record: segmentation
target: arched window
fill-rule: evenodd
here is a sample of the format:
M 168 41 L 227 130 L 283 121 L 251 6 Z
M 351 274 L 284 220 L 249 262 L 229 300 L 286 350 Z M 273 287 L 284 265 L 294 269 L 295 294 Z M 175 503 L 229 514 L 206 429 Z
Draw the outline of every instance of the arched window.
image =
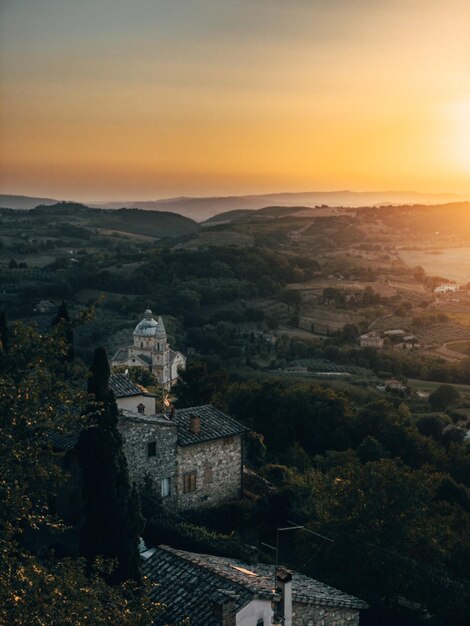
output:
M 144 414 L 145 412 L 145 405 L 142 403 L 140 403 L 137 407 L 137 409 L 140 414 Z

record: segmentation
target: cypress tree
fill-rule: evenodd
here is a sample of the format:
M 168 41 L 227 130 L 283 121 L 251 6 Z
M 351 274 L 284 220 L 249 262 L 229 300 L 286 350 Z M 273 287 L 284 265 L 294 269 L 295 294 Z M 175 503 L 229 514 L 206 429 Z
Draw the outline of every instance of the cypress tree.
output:
M 52 319 L 52 326 L 63 325 L 64 337 L 67 347 L 65 360 L 71 363 L 74 359 L 74 335 L 72 325 L 67 307 L 64 301 L 62 301 L 57 310 L 56 316 Z
M 9 348 L 9 338 L 7 320 L 6 313 L 3 309 L 0 313 L 0 350 L 7 352 Z
M 80 538 L 81 552 L 91 565 L 98 555 L 115 559 L 117 564 L 110 577 L 110 582 L 117 583 L 130 579 L 140 582 L 141 578 L 138 546 L 139 536 L 143 528 L 143 521 L 140 511 L 136 489 L 130 487 L 127 463 L 123 450 L 122 438 L 118 428 L 118 411 L 114 396 L 109 387 L 110 368 L 105 348 L 99 347 L 95 351 L 88 382 L 88 392 L 93 395 L 97 403 L 91 413 L 89 427 L 82 432 L 78 448 L 82 473 L 85 519 Z

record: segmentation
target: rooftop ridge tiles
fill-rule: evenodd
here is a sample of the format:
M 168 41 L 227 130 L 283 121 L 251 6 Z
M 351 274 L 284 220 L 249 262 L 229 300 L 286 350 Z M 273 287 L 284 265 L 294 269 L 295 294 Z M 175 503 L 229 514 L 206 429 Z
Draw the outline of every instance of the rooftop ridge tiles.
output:
M 203 564 L 199 558 L 198 560 L 198 553 L 187 552 L 173 548 L 163 544 L 158 546 L 158 548 L 176 556 L 186 562 L 188 562 L 207 573 L 208 572 L 219 577 L 220 578 L 246 590 L 254 595 L 260 596 L 260 590 L 252 587 L 240 581 L 228 576 L 214 568 Z M 266 596 L 273 599 L 278 596 L 277 595 L 274 590 Z M 201 554 L 200 557 L 211 557 L 213 555 Z M 224 558 L 222 557 L 214 557 L 217 558 Z M 231 559 L 227 559 L 228 562 Z

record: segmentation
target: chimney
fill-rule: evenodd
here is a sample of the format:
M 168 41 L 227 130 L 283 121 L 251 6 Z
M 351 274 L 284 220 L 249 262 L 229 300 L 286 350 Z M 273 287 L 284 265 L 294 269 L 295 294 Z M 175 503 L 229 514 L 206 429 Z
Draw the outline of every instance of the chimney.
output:
M 196 415 L 192 414 L 190 415 L 189 428 L 189 429 L 192 434 L 197 435 L 200 433 L 201 421 L 200 417 Z
M 276 590 L 281 597 L 279 604 L 278 610 L 280 614 L 283 626 L 292 626 L 292 573 L 286 569 L 279 566 L 276 572 Z

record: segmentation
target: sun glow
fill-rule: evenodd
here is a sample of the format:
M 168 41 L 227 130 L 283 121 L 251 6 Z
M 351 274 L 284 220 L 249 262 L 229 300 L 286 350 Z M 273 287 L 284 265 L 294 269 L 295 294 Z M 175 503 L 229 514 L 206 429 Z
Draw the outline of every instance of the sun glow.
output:
M 450 112 L 452 130 L 450 138 L 451 144 L 450 148 L 455 166 L 461 170 L 470 174 L 470 96 L 469 98 L 457 101 L 450 105 Z

